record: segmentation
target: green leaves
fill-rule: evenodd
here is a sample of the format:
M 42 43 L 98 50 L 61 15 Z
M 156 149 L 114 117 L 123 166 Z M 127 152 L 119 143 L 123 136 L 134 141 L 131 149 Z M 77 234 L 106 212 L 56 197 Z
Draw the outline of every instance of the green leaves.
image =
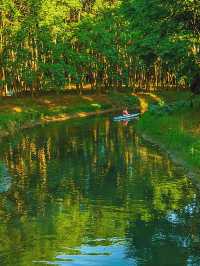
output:
M 4 0 L 1 6 L 2 14 L 2 28 L 0 33 L 2 37 L 2 45 L 1 54 L 4 72 L 6 73 L 3 85 L 5 89 L 10 78 L 19 75 L 19 81 L 21 73 L 27 72 L 26 79 L 40 72 L 40 84 L 46 86 L 51 80 L 59 89 L 69 82 L 69 74 L 74 82 L 86 82 L 87 73 L 93 72 L 93 83 L 97 86 L 111 86 L 115 87 L 125 85 L 143 87 L 150 81 L 154 86 L 168 81 L 169 72 L 179 81 L 184 77 L 190 79 L 190 75 L 199 68 L 200 57 L 199 53 L 200 47 L 199 43 L 200 19 L 199 4 L 195 1 L 173 1 L 168 0 L 164 2 L 160 0 L 128 0 L 124 1 L 102 0 L 85 1 L 75 0 L 26 0 L 20 1 Z

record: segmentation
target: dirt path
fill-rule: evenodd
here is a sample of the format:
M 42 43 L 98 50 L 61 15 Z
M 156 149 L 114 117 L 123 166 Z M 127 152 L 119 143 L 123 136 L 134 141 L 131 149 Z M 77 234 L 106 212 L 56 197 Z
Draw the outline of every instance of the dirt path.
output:
M 140 105 L 140 109 L 141 113 L 143 113 L 147 111 L 148 110 L 149 104 L 154 103 L 158 103 L 162 102 L 162 99 L 155 94 L 151 93 L 133 93 L 133 95 L 137 97 L 139 99 Z

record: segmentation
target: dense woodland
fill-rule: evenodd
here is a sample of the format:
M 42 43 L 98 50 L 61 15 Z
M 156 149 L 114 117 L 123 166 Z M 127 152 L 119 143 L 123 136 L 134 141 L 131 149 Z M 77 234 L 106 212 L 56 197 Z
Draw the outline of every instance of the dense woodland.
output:
M 2 0 L 0 8 L 0 32 L 1 46 L 0 95 L 18 95 L 26 93 L 44 93 L 51 91 L 61 92 L 67 89 L 74 89 L 79 93 L 88 88 L 96 92 L 103 92 L 113 90 L 120 90 L 124 88 L 152 90 L 163 88 L 186 87 L 199 70 L 200 58 L 199 50 L 200 46 L 200 1 L 194 0 L 179 0 L 175 1 L 169 0 L 78 0 Z

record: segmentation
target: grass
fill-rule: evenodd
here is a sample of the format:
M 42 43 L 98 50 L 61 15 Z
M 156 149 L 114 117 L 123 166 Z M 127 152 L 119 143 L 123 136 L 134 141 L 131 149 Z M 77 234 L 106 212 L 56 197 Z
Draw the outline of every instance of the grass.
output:
M 170 92 L 169 96 L 166 92 L 164 93 L 160 93 L 158 94 L 162 99 L 163 104 L 159 105 L 159 104 L 150 105 L 148 111 L 144 113 L 142 117 L 139 121 L 137 125 L 137 130 L 142 133 L 146 135 L 156 142 L 161 145 L 172 154 L 183 162 L 188 167 L 200 171 L 200 122 L 199 118 L 200 106 L 200 99 L 196 99 L 194 104 L 194 108 L 190 108 L 190 103 L 188 100 L 188 93 L 175 93 Z
M 55 117 L 59 115 L 71 115 L 79 113 L 88 113 L 105 110 L 113 108 L 122 108 L 126 105 L 130 108 L 134 108 L 138 107 L 138 102 L 136 97 L 129 94 L 115 93 L 107 95 L 85 95 L 81 96 L 69 95 L 61 95 L 41 96 L 37 98 L 31 98 L 27 97 L 19 98 L 12 98 L 10 97 L 0 98 L 0 135 L 4 135 L 5 132 L 11 133 L 15 132 L 21 128 L 26 124 L 33 124 L 41 120 L 46 117 Z

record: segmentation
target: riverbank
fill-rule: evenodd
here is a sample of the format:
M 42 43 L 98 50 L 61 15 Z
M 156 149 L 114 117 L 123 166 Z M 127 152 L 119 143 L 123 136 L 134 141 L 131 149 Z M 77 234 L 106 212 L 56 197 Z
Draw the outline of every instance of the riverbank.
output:
M 62 121 L 89 116 L 96 115 L 121 110 L 125 105 L 132 109 L 138 109 L 139 107 L 138 99 L 134 96 L 130 94 L 115 93 L 111 93 L 107 95 L 59 95 L 43 96 L 32 98 L 27 97 L 19 98 L 6 97 L 0 98 L 0 137 L 7 136 L 25 128 L 29 128 L 37 125 L 46 124 L 52 122 Z
M 30 128 L 39 125 L 60 121 L 102 114 L 119 110 L 125 105 L 131 109 L 138 110 L 140 101 L 140 110 L 145 113 L 141 117 L 136 126 L 136 130 L 147 140 L 159 146 L 168 153 L 175 163 L 182 165 L 190 171 L 190 175 L 195 172 L 195 176 L 200 175 L 200 147 L 199 100 L 197 99 L 192 109 L 188 100 L 189 93 L 182 92 L 163 92 L 165 93 L 129 95 L 131 94 L 114 93 L 107 95 L 84 95 L 80 96 L 70 95 L 60 95 L 42 96 L 35 98 L 30 98 L 26 97 L 17 99 L 9 97 L 0 99 L 0 137 L 8 136 L 26 128 Z
M 188 100 L 188 93 L 181 92 L 171 93 L 167 94 L 156 94 L 157 99 L 156 104 L 152 100 L 147 110 L 143 115 L 137 124 L 137 130 L 144 138 L 152 143 L 157 144 L 161 149 L 166 151 L 175 163 L 184 167 L 192 178 L 199 183 L 200 175 L 200 129 L 199 118 L 200 102 L 197 98 L 192 109 Z M 143 101 L 145 96 L 143 94 Z

